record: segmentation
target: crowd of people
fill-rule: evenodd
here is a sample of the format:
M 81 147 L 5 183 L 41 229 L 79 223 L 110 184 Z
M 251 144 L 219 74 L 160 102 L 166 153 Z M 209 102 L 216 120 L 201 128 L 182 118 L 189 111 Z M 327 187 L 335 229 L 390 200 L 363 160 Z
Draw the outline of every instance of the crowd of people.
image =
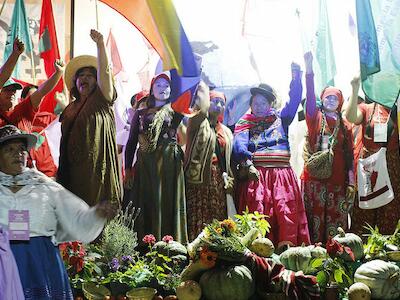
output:
M 299 64 L 292 63 L 288 101 L 278 110 L 277 92 L 269 84 L 261 83 L 250 89 L 251 94 L 249 111 L 231 128 L 222 123 L 227 100 L 224 94 L 200 82 L 194 100 L 193 113 L 189 118 L 173 110 L 171 104 L 171 79 L 168 71 L 155 75 L 147 92 L 143 91 L 133 96 L 129 137 L 124 148 L 124 166 L 119 164 L 113 105 L 117 97 L 102 34 L 94 29 L 89 35 L 97 47 L 97 57 L 86 55 L 74 57 L 65 67 L 63 61 L 55 61 L 55 73 L 39 86 L 31 85 L 25 88 L 20 100 L 16 100 L 16 92 L 23 87 L 11 78 L 11 74 L 25 46 L 16 38 L 11 54 L 0 70 L 0 245 L 0 249 L 11 249 L 13 256 L 0 255 L 0 260 L 7 260 L 11 276 L 0 276 L 0 290 L 16 299 L 69 299 L 72 295 L 57 246 L 61 242 L 75 240 L 91 242 L 99 236 L 107 220 L 115 215 L 118 209 L 126 209 L 132 205 L 141 210 L 134 226 L 140 239 L 149 232 L 159 239 L 168 234 L 184 244 L 199 236 L 205 224 L 232 216 L 232 211 L 257 211 L 266 215 L 271 226 L 268 236 L 280 252 L 289 246 L 323 242 L 336 233 L 338 227 L 360 233 L 366 224 L 377 225 L 382 233 L 391 234 L 395 229 L 400 213 L 396 208 L 400 203 L 400 164 L 398 128 L 394 110 L 359 98 L 360 78 L 356 76 L 351 82 L 352 92 L 347 102 L 340 89 L 329 86 L 322 91 L 314 90 L 313 59 L 311 53 L 304 54 L 306 92 L 305 119 L 308 128 L 304 150 L 304 169 L 299 180 L 290 164 L 290 148 L 299 146 L 289 144 L 289 127 L 296 115 L 303 96 L 302 73 Z M 359 208 L 357 193 L 357 161 L 379 151 L 382 147 L 387 148 L 387 165 L 395 196 L 390 203 L 371 209 Z M 60 154 L 58 169 L 54 164 L 46 141 L 38 144 L 38 134 L 56 117 L 39 112 L 40 102 L 56 85 L 62 76 L 70 95 L 56 95 L 62 105 Z M 374 129 L 379 125 L 386 124 L 386 140 L 375 139 Z M 320 93 L 320 104 L 315 96 Z

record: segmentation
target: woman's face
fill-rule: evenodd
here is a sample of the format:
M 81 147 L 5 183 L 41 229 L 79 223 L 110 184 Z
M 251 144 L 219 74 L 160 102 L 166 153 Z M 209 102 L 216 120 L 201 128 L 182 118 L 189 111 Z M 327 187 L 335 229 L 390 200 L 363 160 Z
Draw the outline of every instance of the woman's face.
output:
M 208 111 L 209 111 L 210 116 L 219 117 L 217 116 L 222 115 L 224 114 L 225 106 L 225 100 L 219 97 L 215 97 L 210 99 L 210 106 Z
M 263 117 L 267 116 L 268 113 L 271 108 L 271 102 L 264 96 L 260 94 L 257 94 L 253 96 L 253 101 L 252 99 L 251 108 L 252 114 L 256 116 L 257 117 Z
M 87 96 L 93 91 L 96 86 L 97 82 L 95 75 L 91 72 L 89 68 L 83 68 L 85 69 L 81 70 L 77 76 L 76 82 L 76 86 L 81 96 Z
M 329 111 L 327 112 L 332 112 L 336 111 L 339 105 L 339 100 L 337 96 L 335 95 L 329 95 L 325 97 L 322 100 L 324 110 Z
M 7 142 L 0 146 L 0 169 L 3 173 L 14 176 L 22 173 L 23 169 L 26 167 L 27 157 L 27 153 L 28 155 L 26 144 L 21 140 L 12 140 Z
M 158 77 L 153 84 L 152 91 L 153 91 L 153 95 L 156 100 L 164 101 L 170 98 L 171 89 L 169 81 L 162 77 Z

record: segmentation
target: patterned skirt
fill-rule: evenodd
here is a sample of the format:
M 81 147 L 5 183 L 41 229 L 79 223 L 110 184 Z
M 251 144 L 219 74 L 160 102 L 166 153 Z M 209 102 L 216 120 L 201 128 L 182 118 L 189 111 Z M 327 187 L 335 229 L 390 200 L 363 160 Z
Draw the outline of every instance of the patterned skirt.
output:
M 344 186 L 341 186 L 324 183 L 317 181 L 310 180 L 308 181 L 302 181 L 302 188 L 307 215 L 311 240 L 312 243 L 321 242 L 325 244 L 329 236 L 333 236 L 337 234 L 337 227 L 341 227 L 346 231 L 348 228 L 348 214 L 351 210 L 353 205 L 353 200 L 346 199 L 346 190 Z
M 218 165 L 212 163 L 210 181 L 208 184 L 196 184 L 186 183 L 186 194 L 187 216 L 189 240 L 193 241 L 203 229 L 205 224 L 211 223 L 213 219 L 222 220 L 227 219 L 227 214 L 226 195 L 224 187 L 224 183 L 221 170 Z
M 257 211 L 269 216 L 268 222 L 271 224 L 271 230 L 268 236 L 277 248 L 285 244 L 296 245 L 309 244 L 310 240 L 305 210 L 296 175 L 291 167 L 285 168 L 271 168 L 256 166 L 261 178 L 257 181 L 245 181 L 240 183 L 237 189 L 239 202 L 239 212 L 244 211 L 247 206 L 250 212 Z
M 384 206 L 376 209 L 363 209 L 359 208 L 357 198 L 352 218 L 351 231 L 359 235 L 368 232 L 364 227 L 365 225 L 378 226 L 380 233 L 385 234 L 393 234 L 400 216 L 400 157 L 398 151 L 391 151 L 393 152 L 388 152 L 386 157 L 389 176 L 394 193 L 394 198 L 391 202 Z M 364 158 L 374 153 L 364 153 Z
M 34 237 L 27 241 L 21 241 L 11 242 L 11 249 L 14 255 L 17 264 L 24 293 L 26 300 L 66 300 L 73 299 L 68 277 L 58 247 L 54 246 L 49 237 Z

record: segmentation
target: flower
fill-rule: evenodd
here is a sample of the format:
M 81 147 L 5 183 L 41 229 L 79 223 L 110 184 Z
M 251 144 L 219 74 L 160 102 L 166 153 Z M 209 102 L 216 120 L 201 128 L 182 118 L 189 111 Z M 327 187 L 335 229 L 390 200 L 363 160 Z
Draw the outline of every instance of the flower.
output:
M 154 235 L 150 234 L 146 235 L 145 235 L 142 240 L 145 243 L 151 245 L 155 243 L 156 241 L 156 237 L 155 239 Z
M 329 236 L 326 245 L 326 249 L 329 256 L 333 258 L 339 256 L 345 252 L 351 257 L 354 262 L 355 260 L 355 259 L 353 251 L 349 247 L 345 246 L 344 246 L 335 240 L 330 237 Z
M 203 264 L 208 267 L 211 268 L 215 266 L 216 260 L 218 256 L 217 253 L 210 251 L 205 247 L 201 249 L 200 254 L 200 259 Z
M 215 230 L 218 234 L 222 234 L 223 230 L 221 227 L 220 228 L 216 228 L 216 230 Z
M 221 226 L 228 230 L 228 231 L 232 232 L 236 231 L 236 223 L 231 219 L 226 219 L 221 222 Z
M 129 255 L 125 255 L 121 257 L 122 262 L 126 262 L 124 263 L 129 262 L 127 263 L 133 262 L 133 258 Z
M 110 267 L 113 272 L 116 272 L 119 268 L 120 266 L 118 258 L 113 258 L 109 264 Z
M 162 238 L 162 242 L 163 241 L 167 243 L 168 243 L 174 240 L 172 236 L 168 235 L 166 235 Z
M 69 263 L 76 271 L 76 273 L 78 273 L 83 269 L 84 263 L 84 259 L 82 257 L 76 256 L 71 256 L 69 259 Z

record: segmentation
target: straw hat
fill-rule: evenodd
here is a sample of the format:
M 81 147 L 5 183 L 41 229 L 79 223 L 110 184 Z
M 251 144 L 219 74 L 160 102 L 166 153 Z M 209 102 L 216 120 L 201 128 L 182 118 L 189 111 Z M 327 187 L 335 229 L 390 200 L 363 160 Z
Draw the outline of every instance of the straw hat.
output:
M 69 61 L 66 67 L 65 72 L 64 79 L 67 87 L 70 91 L 73 85 L 73 80 L 74 76 L 78 70 L 84 67 L 93 67 L 97 69 L 97 59 L 95 56 L 89 55 L 83 55 L 75 57 Z

